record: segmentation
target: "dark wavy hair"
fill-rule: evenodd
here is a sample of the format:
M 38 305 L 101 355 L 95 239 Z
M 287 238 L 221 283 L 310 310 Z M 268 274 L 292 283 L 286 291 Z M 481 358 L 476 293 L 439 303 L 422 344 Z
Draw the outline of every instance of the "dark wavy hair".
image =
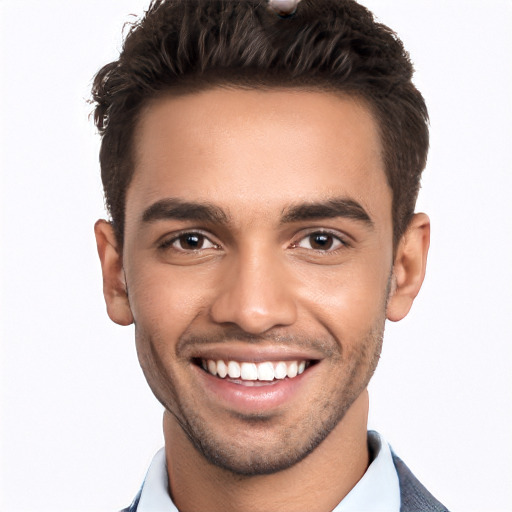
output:
M 393 236 L 395 247 L 413 215 L 422 171 L 425 167 L 428 149 L 428 113 L 422 96 L 412 83 L 413 68 L 408 54 L 394 32 L 385 25 L 376 22 L 371 12 L 352 0 L 301 0 L 294 15 L 284 17 L 271 10 L 265 0 L 154 0 L 143 17 L 132 25 L 125 38 L 119 59 L 104 66 L 94 78 L 92 94 L 95 105 L 94 121 L 102 137 L 100 153 L 101 173 L 106 203 L 118 241 L 122 248 L 126 192 L 133 175 L 133 139 L 141 109 L 151 99 L 167 93 L 184 94 L 224 85 L 258 89 L 280 87 L 335 92 L 356 96 L 369 107 L 379 127 L 387 179 L 393 193 Z

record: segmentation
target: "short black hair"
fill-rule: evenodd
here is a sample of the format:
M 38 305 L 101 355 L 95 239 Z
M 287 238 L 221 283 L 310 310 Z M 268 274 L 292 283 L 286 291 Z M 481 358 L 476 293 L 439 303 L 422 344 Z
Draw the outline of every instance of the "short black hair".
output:
M 271 10 L 264 0 L 154 0 L 143 17 L 131 26 L 118 59 L 104 66 L 95 76 L 93 85 L 94 119 L 102 138 L 100 161 L 106 203 L 120 247 L 123 241 L 126 192 L 133 175 L 133 137 L 141 110 L 148 101 L 166 93 L 184 94 L 224 85 L 261 89 L 280 87 L 336 92 L 354 96 L 365 102 L 378 124 L 387 179 L 393 193 L 393 240 L 395 247 L 412 217 L 428 150 L 428 112 L 423 98 L 412 82 L 413 66 L 403 44 L 392 30 L 375 20 L 371 12 L 353 0 L 301 0 L 294 15 L 284 17 Z

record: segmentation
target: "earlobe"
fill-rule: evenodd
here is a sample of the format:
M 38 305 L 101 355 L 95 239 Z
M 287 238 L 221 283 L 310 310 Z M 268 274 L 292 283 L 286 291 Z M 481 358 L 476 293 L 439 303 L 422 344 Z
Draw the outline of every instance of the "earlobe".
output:
M 425 274 L 427 257 L 430 240 L 430 220 L 426 214 L 420 213 L 414 215 L 405 233 L 399 243 L 395 258 L 390 292 L 387 309 L 387 318 L 392 321 L 399 321 L 407 315 L 415 298 L 419 292 L 424 279 Z
M 98 253 L 101 263 L 103 278 L 103 291 L 109 317 L 116 323 L 122 325 L 128 325 L 133 323 L 133 316 L 130 308 L 123 269 L 121 252 L 118 248 L 117 242 L 114 231 L 111 224 L 104 220 L 98 220 L 94 227 Z

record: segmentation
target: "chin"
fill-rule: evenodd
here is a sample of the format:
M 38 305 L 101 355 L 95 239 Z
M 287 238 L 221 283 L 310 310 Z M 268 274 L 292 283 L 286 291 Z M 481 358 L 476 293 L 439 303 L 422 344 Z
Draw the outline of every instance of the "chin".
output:
M 181 426 L 197 451 L 210 463 L 217 467 L 237 475 L 247 477 L 272 474 L 286 470 L 299 463 L 318 447 L 342 420 L 347 408 L 335 411 L 331 409 L 331 414 L 322 420 L 318 415 L 303 419 L 287 426 L 279 425 L 279 418 L 261 417 L 246 417 L 236 419 L 236 434 L 226 436 L 226 431 L 217 433 L 209 429 L 206 422 L 197 418 L 185 425 L 180 421 Z

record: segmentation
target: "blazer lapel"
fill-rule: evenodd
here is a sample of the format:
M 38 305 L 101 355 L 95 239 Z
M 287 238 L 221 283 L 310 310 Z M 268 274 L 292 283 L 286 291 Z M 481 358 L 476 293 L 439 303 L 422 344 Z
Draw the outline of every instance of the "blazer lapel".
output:
M 400 487 L 401 503 L 400 512 L 448 512 L 447 508 L 438 501 L 417 479 L 401 459 L 392 452 L 393 461 L 397 471 Z

